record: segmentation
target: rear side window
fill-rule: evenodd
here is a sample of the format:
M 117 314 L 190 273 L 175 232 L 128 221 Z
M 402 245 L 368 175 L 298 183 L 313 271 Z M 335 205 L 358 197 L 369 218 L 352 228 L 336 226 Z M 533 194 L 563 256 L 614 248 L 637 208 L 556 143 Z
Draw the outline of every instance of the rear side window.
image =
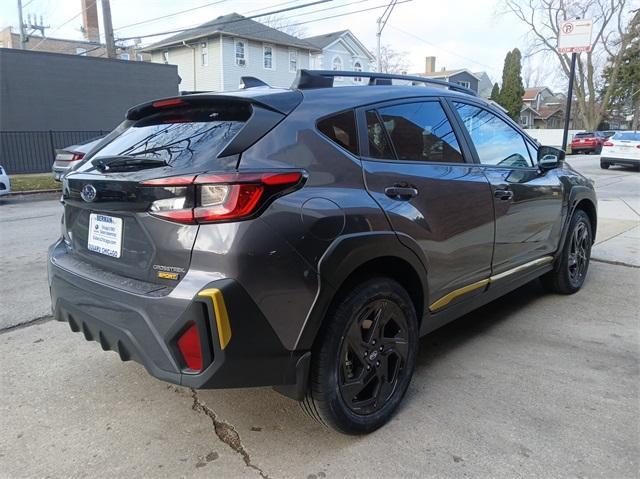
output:
M 463 163 L 464 159 L 454 132 L 439 102 L 430 101 L 402 104 L 378 109 L 378 111 L 391 140 L 399 160 L 426 161 L 432 162 Z
M 612 139 L 624 141 L 640 141 L 640 132 L 637 132 L 630 131 L 626 132 L 616 132 L 612 137 Z
M 355 155 L 358 155 L 358 146 L 355 115 L 354 111 L 347 111 L 332 116 L 319 121 L 317 125 L 318 130 L 331 140 L 349 151 Z
M 226 103 L 211 107 L 191 108 L 173 108 L 138 120 L 98 151 L 92 158 L 97 159 L 102 157 L 125 156 L 163 160 L 171 167 L 214 166 L 215 157 L 222 149 L 240 130 L 251 115 L 251 107 L 243 104 L 230 104 Z

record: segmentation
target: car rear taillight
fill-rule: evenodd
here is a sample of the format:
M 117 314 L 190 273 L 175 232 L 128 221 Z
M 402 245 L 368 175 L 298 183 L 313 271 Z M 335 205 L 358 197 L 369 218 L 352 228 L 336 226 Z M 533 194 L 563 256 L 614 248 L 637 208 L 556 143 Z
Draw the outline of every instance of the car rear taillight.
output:
M 202 370 L 203 360 L 199 331 L 195 323 L 192 323 L 178 339 L 177 344 L 179 350 L 187 367 L 192 370 L 198 372 Z
M 261 172 L 249 172 L 206 174 L 195 176 L 185 176 L 154 179 L 141 182 L 141 186 L 150 187 L 158 187 L 165 191 L 174 192 L 174 197 L 159 199 L 153 202 L 148 210 L 150 214 L 161 218 L 180 223 L 195 224 L 223 222 L 244 220 L 255 216 L 273 199 L 296 190 L 304 184 L 305 176 L 302 171 L 265 171 Z
M 610 142 L 611 141 L 607 141 L 605 142 L 604 142 L 603 146 L 607 146 L 609 147 L 614 146 L 614 143 Z

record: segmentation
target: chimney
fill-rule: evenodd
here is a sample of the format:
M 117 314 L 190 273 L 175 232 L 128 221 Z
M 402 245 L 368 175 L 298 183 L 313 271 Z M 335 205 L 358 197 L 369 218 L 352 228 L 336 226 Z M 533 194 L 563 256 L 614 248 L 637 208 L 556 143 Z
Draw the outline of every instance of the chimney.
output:
M 81 6 L 83 14 L 83 33 L 86 40 L 98 43 L 100 42 L 100 34 L 98 18 L 97 0 L 81 0 Z
M 434 73 L 435 71 L 436 57 L 434 56 L 427 56 L 425 59 L 425 73 Z

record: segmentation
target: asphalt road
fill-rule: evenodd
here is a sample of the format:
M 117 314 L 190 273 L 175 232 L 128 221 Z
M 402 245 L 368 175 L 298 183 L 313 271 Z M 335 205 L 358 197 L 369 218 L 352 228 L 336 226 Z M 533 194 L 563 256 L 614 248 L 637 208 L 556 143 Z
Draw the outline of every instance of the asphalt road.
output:
M 45 201 L 0 200 L 0 247 L 4 256 L 0 282 L 0 343 L 0 477 L 286 477 L 315 479 L 327 477 L 639 477 L 640 415 L 639 347 L 640 269 L 636 264 L 638 249 L 640 174 L 620 169 L 599 170 L 596 157 L 570 157 L 570 164 L 594 178 L 599 193 L 601 221 L 589 276 L 582 292 L 569 297 L 544 294 L 536 281 L 422 339 L 417 370 L 404 403 L 390 424 L 370 436 L 353 438 L 324 429 L 305 416 L 296 404 L 268 389 L 193 392 L 154 380 L 136 363 L 122 363 L 114 353 L 103 353 L 99 345 L 71 332 L 66 324 L 45 320 L 49 310 L 44 260 L 46 246 L 57 236 L 60 207 L 53 198 Z M 42 320 L 11 328 L 5 327 L 43 316 Z

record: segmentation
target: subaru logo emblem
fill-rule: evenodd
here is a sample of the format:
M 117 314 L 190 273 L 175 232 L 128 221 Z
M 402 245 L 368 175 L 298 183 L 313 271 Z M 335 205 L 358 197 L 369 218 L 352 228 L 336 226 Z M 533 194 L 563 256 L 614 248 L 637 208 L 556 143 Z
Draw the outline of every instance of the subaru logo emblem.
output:
M 82 188 L 81 193 L 81 197 L 84 201 L 89 202 L 93 202 L 95 199 L 97 195 L 97 191 L 95 187 L 91 184 L 87 184 Z

